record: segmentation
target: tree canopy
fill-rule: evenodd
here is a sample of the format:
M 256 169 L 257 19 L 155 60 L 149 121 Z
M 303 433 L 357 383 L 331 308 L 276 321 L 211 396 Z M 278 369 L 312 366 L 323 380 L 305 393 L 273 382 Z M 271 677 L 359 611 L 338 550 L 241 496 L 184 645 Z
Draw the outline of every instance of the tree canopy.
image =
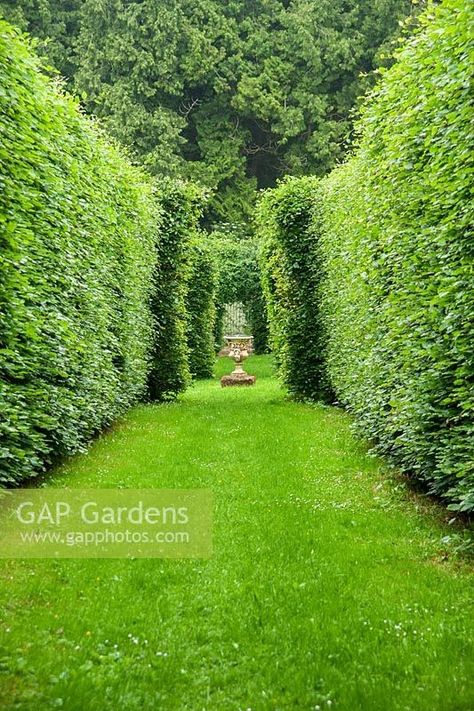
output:
M 152 173 L 191 178 L 214 190 L 207 217 L 210 222 L 238 221 L 250 211 L 256 188 L 272 186 L 281 174 L 324 174 L 339 161 L 348 145 L 353 107 L 371 80 L 370 71 L 380 63 L 386 45 L 399 30 L 398 23 L 413 10 L 411 0 L 292 0 L 231 0 L 225 3 L 213 0 L 0 0 L 0 12 L 44 41 L 41 48 L 48 58 L 69 80 L 70 86 L 81 96 L 87 110 L 101 117 L 108 127 Z

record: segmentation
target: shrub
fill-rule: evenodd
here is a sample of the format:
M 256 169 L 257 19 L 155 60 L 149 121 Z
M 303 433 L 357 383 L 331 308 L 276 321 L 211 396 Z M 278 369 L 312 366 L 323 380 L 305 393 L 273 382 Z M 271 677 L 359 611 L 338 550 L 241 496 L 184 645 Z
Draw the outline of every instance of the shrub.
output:
M 26 41 L 2 20 L 0 28 L 0 284 L 0 484 L 13 484 L 40 471 L 53 457 L 80 450 L 93 434 L 108 424 L 145 393 L 152 325 L 149 300 L 160 211 L 151 184 L 142 172 L 131 166 L 116 147 L 106 142 L 97 128 L 81 114 L 73 99 L 62 94 L 44 76 Z
M 157 265 L 155 272 L 152 307 L 154 316 L 154 341 L 152 357 L 152 366 L 149 376 L 149 396 L 151 400 L 168 400 L 174 398 L 188 386 L 191 376 L 189 365 L 189 350 L 187 341 L 186 294 L 189 275 L 189 255 L 191 248 L 191 240 L 196 231 L 205 197 L 201 189 L 192 183 L 176 180 L 162 179 L 159 192 L 162 213 Z
M 189 258 L 190 272 L 187 286 L 186 303 L 187 325 L 187 342 L 189 350 L 189 364 L 192 377 L 199 379 L 212 377 L 215 358 L 214 333 L 215 315 L 216 266 L 210 246 L 203 235 L 196 235 L 192 242 Z
M 262 241 L 261 265 L 264 291 L 267 305 L 270 331 L 270 342 L 275 355 L 280 376 L 291 394 L 298 398 L 326 399 L 328 394 L 323 361 L 320 317 L 316 287 L 319 281 L 320 271 L 319 253 L 312 225 L 312 220 L 318 181 L 313 177 L 285 179 L 275 188 L 264 192 L 257 208 L 256 222 L 258 235 Z
M 356 415 L 361 429 L 403 470 L 426 482 L 431 492 L 444 497 L 452 509 L 474 510 L 474 288 L 474 261 L 472 181 L 472 126 L 473 118 L 469 56 L 474 49 L 472 4 L 465 0 L 447 0 L 424 15 L 416 35 L 401 46 L 396 64 L 385 73 L 363 112 L 360 144 L 355 156 L 322 183 L 322 208 L 317 219 L 325 271 L 321 290 L 322 308 L 328 338 L 327 353 L 329 376 L 339 397 Z

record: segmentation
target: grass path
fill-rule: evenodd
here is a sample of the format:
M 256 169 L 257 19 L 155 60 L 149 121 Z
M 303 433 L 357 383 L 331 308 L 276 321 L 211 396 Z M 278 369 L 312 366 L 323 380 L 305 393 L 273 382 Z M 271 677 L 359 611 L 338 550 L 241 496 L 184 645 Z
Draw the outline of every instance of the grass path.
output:
M 136 408 L 119 426 L 96 442 L 87 454 L 72 459 L 47 478 L 50 486 L 209 487 L 215 492 L 214 557 L 207 561 L 117 560 L 1 561 L 0 674 L 0 709 L 62 709 L 69 711 L 238 711 L 289 711 L 333 708 L 343 711 L 471 711 L 474 707 L 474 616 L 472 612 L 472 574 L 467 565 L 443 554 L 442 538 L 453 533 L 433 507 L 424 507 L 381 474 L 381 466 L 351 434 L 349 418 L 339 410 L 288 402 L 271 375 L 269 358 L 261 357 L 248 362 L 259 378 L 255 389 L 221 389 L 215 380 L 196 385 L 176 404 Z

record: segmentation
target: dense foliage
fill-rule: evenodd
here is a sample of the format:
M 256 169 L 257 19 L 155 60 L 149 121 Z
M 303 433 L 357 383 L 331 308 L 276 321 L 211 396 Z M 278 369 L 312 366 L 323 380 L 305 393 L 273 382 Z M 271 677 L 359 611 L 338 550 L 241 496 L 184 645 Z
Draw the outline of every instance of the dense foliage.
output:
M 321 378 L 327 377 L 340 402 L 352 409 L 361 430 L 404 471 L 427 483 L 429 491 L 445 498 L 453 509 L 474 510 L 474 288 L 472 172 L 472 128 L 474 116 L 470 72 L 474 50 L 474 11 L 468 0 L 449 0 L 423 16 L 418 32 L 399 49 L 396 64 L 386 72 L 364 108 L 358 149 L 351 159 L 317 184 L 309 179 L 291 180 L 264 195 L 259 211 L 259 229 L 266 239 L 263 263 L 272 337 L 285 381 L 295 395 L 319 396 Z
M 191 183 L 166 179 L 160 182 L 160 200 L 162 211 L 160 237 L 158 244 L 158 260 L 154 275 L 154 282 L 152 306 L 154 318 L 154 341 L 151 370 L 149 374 L 149 397 L 153 400 L 165 400 L 172 399 L 186 388 L 190 381 L 189 349 L 187 339 L 186 295 L 190 276 L 189 255 L 193 236 L 196 232 L 204 200 L 203 191 Z
M 350 111 L 371 79 L 368 73 L 379 64 L 387 42 L 398 30 L 398 22 L 418 6 L 409 0 L 363 0 L 349 3 L 345 0 L 231 0 L 101 0 L 0 0 L 0 9 L 38 37 L 52 39 L 41 48 L 62 73 L 73 78 L 72 85 L 83 98 L 86 108 L 105 120 L 108 128 L 153 172 L 200 181 L 216 191 L 207 217 L 212 221 L 237 221 L 250 210 L 257 187 L 269 187 L 282 174 L 324 173 L 335 164 L 343 153 L 351 126 Z
M 77 68 L 77 55 L 75 46 L 79 32 L 81 11 L 85 0 L 0 0 L 0 14 L 12 24 L 24 31 L 28 31 L 35 39 L 36 45 L 35 49 L 44 59 L 50 68 L 57 68 L 72 86 L 72 79 Z
M 257 239 L 230 237 L 225 232 L 212 232 L 210 237 L 217 266 L 218 284 L 216 298 L 217 314 L 216 319 L 215 338 L 218 349 L 222 344 L 222 324 L 225 304 L 241 303 L 250 331 L 253 336 L 253 345 L 256 353 L 265 353 L 268 349 L 268 326 L 265 302 L 261 282 L 261 276 L 258 255 L 259 248 Z
M 363 108 L 354 155 L 325 178 L 293 177 L 264 192 L 257 211 L 257 238 L 237 238 L 213 232 L 208 246 L 197 235 L 205 203 L 203 190 L 175 176 L 195 178 L 214 191 L 204 221 L 236 224 L 249 210 L 256 187 L 272 185 L 282 173 L 326 173 L 343 153 L 356 96 L 369 80 L 359 76 L 379 62 L 382 46 L 411 5 L 408 0 L 336 1 L 218 0 L 67 0 L 0 0 L 0 10 L 42 39 L 38 49 L 65 73 L 86 104 L 152 173 L 161 175 L 156 185 L 122 155 L 61 91 L 46 80 L 27 45 L 2 21 L 0 27 L 0 246 L 0 483 L 13 483 L 39 470 L 55 456 L 80 449 L 89 438 L 146 393 L 151 400 L 173 399 L 195 377 L 211 375 L 213 317 L 218 337 L 224 303 L 242 301 L 259 352 L 267 347 L 264 293 L 279 372 L 294 397 L 328 400 L 332 393 L 353 412 L 362 431 L 403 470 L 416 476 L 458 510 L 474 510 L 474 334 L 472 156 L 473 103 L 470 69 L 474 55 L 474 13 L 469 0 L 447 0 L 424 13 L 414 36 L 404 42 Z M 262 279 L 256 256 L 260 239 Z
M 97 431 L 145 394 L 152 326 L 149 300 L 160 211 L 149 180 L 122 156 L 79 111 L 74 101 L 58 92 L 42 74 L 27 44 L 3 20 L 0 25 L 0 434 L 0 484 L 13 483 L 38 472 L 54 456 L 77 451 Z
M 317 178 L 287 178 L 275 188 L 264 193 L 259 203 L 256 218 L 257 232 L 262 242 L 261 264 L 263 287 L 267 305 L 270 328 L 271 343 L 276 359 L 280 376 L 291 394 L 295 397 L 325 399 L 327 394 L 323 357 L 323 347 L 317 289 L 321 272 L 321 268 L 317 242 L 314 238 L 312 219 Z
M 469 0 L 447 0 L 424 17 L 420 31 L 399 51 L 397 63 L 386 73 L 363 113 L 361 145 L 355 157 L 325 181 L 322 218 L 322 245 L 326 270 L 322 294 L 328 339 L 328 369 L 339 398 L 353 409 L 363 429 L 404 470 L 427 482 L 431 492 L 441 495 L 461 510 L 474 510 L 474 263 L 472 179 L 472 131 L 474 119 L 471 72 L 474 55 L 474 10 Z
M 186 299 L 187 333 L 187 343 L 189 350 L 189 365 L 191 374 L 193 378 L 199 379 L 212 377 L 215 360 L 214 328 L 216 311 L 215 306 L 215 295 L 217 283 L 216 265 L 210 245 L 204 235 L 196 235 L 192 242 L 189 257 L 189 272 Z

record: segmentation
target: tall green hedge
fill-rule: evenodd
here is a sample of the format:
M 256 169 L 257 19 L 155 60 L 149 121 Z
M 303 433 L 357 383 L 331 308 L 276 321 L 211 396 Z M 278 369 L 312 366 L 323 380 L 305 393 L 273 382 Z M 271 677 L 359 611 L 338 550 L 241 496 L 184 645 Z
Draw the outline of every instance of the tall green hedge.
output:
M 321 398 L 321 384 L 327 379 L 338 400 L 354 413 L 360 430 L 403 471 L 426 483 L 429 491 L 444 498 L 452 509 L 474 511 L 474 214 L 472 187 L 474 110 L 471 73 L 474 57 L 474 6 L 466 0 L 448 0 L 426 11 L 414 36 L 401 44 L 395 63 L 383 76 L 365 105 L 359 127 L 359 143 L 352 158 L 318 183 L 311 179 L 292 179 L 265 194 L 258 212 L 259 230 L 266 237 L 263 264 L 272 340 L 285 381 L 294 394 Z
M 474 64 L 474 5 L 468 0 L 448 0 L 426 12 L 414 37 L 403 44 L 393 67 L 387 71 L 363 111 L 360 145 L 354 158 L 324 181 L 320 220 L 323 260 L 326 265 L 322 292 L 323 310 L 328 336 L 328 369 L 339 398 L 352 409 L 366 434 L 405 471 L 428 483 L 430 491 L 443 497 L 455 508 L 474 511 L 474 274 L 473 127 L 472 68 Z
M 327 399 L 329 394 L 324 370 L 323 345 L 317 287 L 321 273 L 318 246 L 313 229 L 314 194 L 318 189 L 318 180 L 312 177 L 292 178 L 281 181 L 276 188 L 264 192 L 257 207 L 256 222 L 257 233 L 262 242 L 261 261 L 263 287 L 267 305 L 270 330 L 270 342 L 275 355 L 279 374 L 292 396 L 299 398 Z
M 56 456 L 80 450 L 90 437 L 145 394 L 152 326 L 149 298 L 156 255 L 155 246 L 160 218 L 160 208 L 149 180 L 120 154 L 80 112 L 75 102 L 61 93 L 44 77 L 27 41 L 2 20 L 0 24 L 0 484 L 12 484 L 38 472 Z
M 189 266 L 190 272 L 187 285 L 186 304 L 187 326 L 187 342 L 189 350 L 189 364 L 192 377 L 197 379 L 208 378 L 212 377 L 215 359 L 214 329 L 216 315 L 215 300 L 217 281 L 216 263 L 211 248 L 205 235 L 197 234 L 191 242 L 189 258 Z
M 160 237 L 158 244 L 158 260 L 154 275 L 153 301 L 152 306 L 154 318 L 154 340 L 152 356 L 152 366 L 149 376 L 148 385 L 149 397 L 153 400 L 168 400 L 174 398 L 187 387 L 191 379 L 187 333 L 186 299 L 187 287 L 190 276 L 190 256 L 192 239 L 196 232 L 205 198 L 202 190 L 192 183 L 176 180 L 165 179 L 160 182 L 159 198 L 162 210 Z
M 471 69 L 474 56 L 474 12 L 468 0 L 448 0 L 424 13 L 414 36 L 401 44 L 395 63 L 384 75 L 363 108 L 357 148 L 351 159 L 320 181 L 306 178 L 289 180 L 264 195 L 257 213 L 258 228 L 265 241 L 262 262 L 272 341 L 283 377 L 293 395 L 325 398 L 332 388 L 338 400 L 354 413 L 360 430 L 402 470 L 426 483 L 429 491 L 444 498 L 452 510 L 474 511 L 474 240 L 473 163 L 472 142 L 474 119 Z

